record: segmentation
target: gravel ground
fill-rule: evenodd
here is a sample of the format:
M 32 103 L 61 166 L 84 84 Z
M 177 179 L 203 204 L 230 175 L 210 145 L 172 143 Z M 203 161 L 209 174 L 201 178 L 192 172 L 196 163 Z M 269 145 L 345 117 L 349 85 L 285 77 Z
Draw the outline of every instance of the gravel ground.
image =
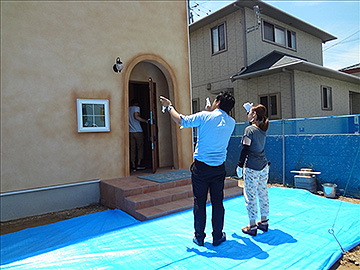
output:
M 56 212 L 48 213 L 46 214 L 28 217 L 5 222 L 1 222 L 1 235 L 22 230 L 23 229 L 39 226 L 49 224 L 87 214 L 108 210 L 110 208 L 100 205 L 89 205 L 91 206 L 77 208 Z M 360 245 L 347 252 L 329 269 L 331 270 L 360 270 Z M 357 204 L 360 204 L 360 199 L 350 198 L 341 196 L 335 199 Z M 272 186 L 282 186 L 280 185 L 269 185 Z

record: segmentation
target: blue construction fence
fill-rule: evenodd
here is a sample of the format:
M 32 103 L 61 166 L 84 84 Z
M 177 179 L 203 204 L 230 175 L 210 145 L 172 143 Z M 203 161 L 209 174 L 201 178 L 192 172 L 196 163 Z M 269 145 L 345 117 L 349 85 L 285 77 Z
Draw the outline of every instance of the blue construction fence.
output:
M 317 190 L 322 190 L 322 184 L 327 183 L 336 184 L 338 195 L 349 197 L 360 198 L 360 114 L 352 115 L 291 119 L 271 120 L 267 135 L 265 149 L 266 157 L 271 163 L 269 177 L 269 182 L 282 184 L 289 187 L 294 187 L 294 173 L 289 172 L 294 170 L 298 171 L 302 168 L 310 168 L 314 171 L 321 172 L 316 178 Z M 245 122 L 237 123 L 229 143 L 226 164 L 227 176 L 236 176 L 235 170 L 241 151 L 241 141 L 244 130 L 250 123 Z

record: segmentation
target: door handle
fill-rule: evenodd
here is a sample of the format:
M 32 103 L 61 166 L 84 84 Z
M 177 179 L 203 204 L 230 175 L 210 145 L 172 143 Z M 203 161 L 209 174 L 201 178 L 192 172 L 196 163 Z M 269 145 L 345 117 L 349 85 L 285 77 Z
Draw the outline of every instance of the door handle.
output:
M 153 125 L 153 113 L 154 112 L 150 111 L 150 124 Z

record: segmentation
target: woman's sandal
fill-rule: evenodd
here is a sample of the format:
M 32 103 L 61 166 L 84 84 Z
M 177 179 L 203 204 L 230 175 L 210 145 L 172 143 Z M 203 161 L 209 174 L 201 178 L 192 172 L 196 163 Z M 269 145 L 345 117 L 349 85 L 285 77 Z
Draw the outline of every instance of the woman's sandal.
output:
M 257 234 L 257 225 L 253 225 L 253 226 L 248 225 L 244 227 L 242 227 L 242 232 L 246 234 L 248 234 L 252 236 L 256 236 Z
M 257 228 L 265 232 L 269 231 L 268 230 L 268 223 L 269 219 L 262 221 L 258 221 L 257 224 Z

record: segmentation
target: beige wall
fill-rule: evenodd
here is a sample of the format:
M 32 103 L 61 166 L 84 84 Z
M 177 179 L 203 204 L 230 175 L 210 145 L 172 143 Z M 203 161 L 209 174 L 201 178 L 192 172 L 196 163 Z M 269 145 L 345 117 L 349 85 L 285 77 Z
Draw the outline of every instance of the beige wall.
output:
M 259 103 L 259 95 L 280 93 L 281 118 L 295 118 L 338 115 L 350 114 L 349 99 L 350 92 L 359 93 L 360 91 L 358 85 L 321 76 L 294 70 L 296 71 L 280 72 L 275 74 L 244 80 L 236 80 L 235 97 L 238 102 L 238 106 L 248 101 L 255 103 Z M 332 87 L 332 94 L 333 110 L 322 110 L 321 105 L 321 85 Z M 237 122 L 247 121 L 246 111 L 243 109 L 238 109 L 235 114 Z M 357 109 L 358 95 L 353 94 L 353 109 Z M 291 90 L 294 86 L 294 91 Z M 295 99 L 292 98 L 294 95 Z
M 278 45 L 263 41 L 262 34 L 262 28 L 247 34 L 248 62 L 249 65 L 255 62 L 266 55 L 275 50 L 288 54 L 302 58 L 304 58 L 308 61 L 319 65 L 323 65 L 322 50 L 322 41 L 318 38 L 311 35 L 296 28 L 292 27 L 277 20 L 272 18 L 265 15 L 261 15 L 261 19 L 294 32 L 296 33 L 296 50 L 289 49 Z M 255 24 L 255 18 L 253 10 L 245 8 L 246 16 L 247 20 L 246 21 L 247 29 Z
M 360 92 L 359 86 L 358 85 L 321 76 L 299 71 L 295 71 L 294 82 L 296 90 L 295 94 L 296 110 L 296 117 L 311 117 L 320 116 L 345 115 L 350 113 L 349 102 L 349 93 L 350 91 L 358 93 Z M 333 110 L 322 110 L 321 105 L 321 85 L 332 87 L 332 102 Z
M 271 75 L 263 76 L 246 80 L 236 80 L 235 98 L 238 102 L 238 110 L 236 110 L 236 118 L 237 122 L 242 122 L 247 121 L 246 110 L 242 108 L 242 104 L 246 102 L 257 104 L 259 103 L 259 95 L 280 93 L 281 113 L 282 118 L 292 118 L 291 97 L 291 74 L 283 72 Z
M 184 113 L 190 113 L 190 99 L 186 5 L 185 1 L 153 2 L 154 1 L 83 2 L 3 2 L 1 11 L 2 23 L 2 74 L 2 101 L 1 108 L 2 150 L 1 191 L 3 192 L 55 185 L 93 179 L 105 179 L 119 177 L 129 174 L 128 147 L 128 83 L 130 76 L 135 76 L 132 69 L 140 62 L 150 62 L 161 70 L 177 108 Z M 76 98 L 110 99 L 110 132 L 102 133 L 77 133 Z M 190 130 L 180 132 L 174 128 L 173 137 L 176 146 L 174 160 L 176 167 L 185 168 L 191 163 L 192 146 Z M 125 67 L 121 74 L 114 74 L 112 67 L 118 55 L 124 63 Z M 149 68 L 150 73 L 155 69 Z

